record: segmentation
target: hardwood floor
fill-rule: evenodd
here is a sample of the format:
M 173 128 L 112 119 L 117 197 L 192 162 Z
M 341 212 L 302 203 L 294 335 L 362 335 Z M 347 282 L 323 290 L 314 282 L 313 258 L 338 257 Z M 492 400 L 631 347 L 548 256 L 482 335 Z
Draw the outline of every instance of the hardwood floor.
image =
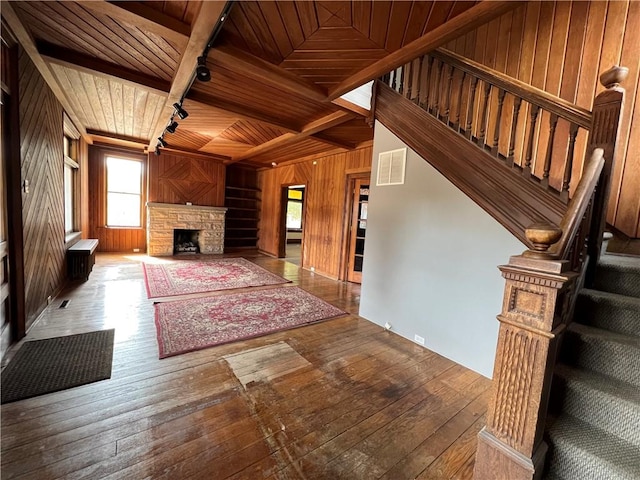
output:
M 353 314 L 288 331 L 159 360 L 152 301 L 147 299 L 140 261 L 149 257 L 139 256 L 100 255 L 88 282 L 70 286 L 54 301 L 26 337 L 30 340 L 110 328 L 116 329 L 112 377 L 108 380 L 1 406 L 2 479 L 98 478 L 245 479 L 471 479 L 477 433 L 483 425 L 490 381 L 481 376 L 357 316 L 360 286 L 333 281 L 280 260 L 244 253 L 247 258 L 333 304 Z M 66 309 L 57 308 L 63 299 L 71 300 Z

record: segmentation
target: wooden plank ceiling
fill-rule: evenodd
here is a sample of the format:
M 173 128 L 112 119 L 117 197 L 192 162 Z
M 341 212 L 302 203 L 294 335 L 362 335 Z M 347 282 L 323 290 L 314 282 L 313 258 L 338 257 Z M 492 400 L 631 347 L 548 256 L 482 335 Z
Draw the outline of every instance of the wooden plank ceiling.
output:
M 97 141 L 112 139 L 138 143 L 154 150 L 159 132 L 166 143 L 166 149 L 198 153 L 222 159 L 227 163 L 241 162 L 259 167 L 324 152 L 347 151 L 371 140 L 373 135 L 360 110 L 331 102 L 329 92 L 367 67 L 371 68 L 431 32 L 440 32 L 451 20 L 465 13 L 470 18 L 479 1 L 236 1 L 206 57 L 212 81 L 193 83 L 184 96 L 183 107 L 190 114 L 184 119 L 174 118 L 180 124 L 174 134 L 163 130 L 170 120 L 173 100 L 186 92 L 176 92 L 196 68 L 192 60 L 203 53 L 226 2 L 190 1 L 131 2 L 15 1 L 9 3 L 63 92 L 82 128 Z

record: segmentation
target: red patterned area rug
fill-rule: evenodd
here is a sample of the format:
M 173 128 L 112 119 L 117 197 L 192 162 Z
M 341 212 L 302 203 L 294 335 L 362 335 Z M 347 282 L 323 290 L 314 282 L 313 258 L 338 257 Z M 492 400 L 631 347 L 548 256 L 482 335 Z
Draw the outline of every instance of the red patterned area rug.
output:
M 143 264 L 145 281 L 149 298 L 164 297 L 231 289 L 288 283 L 290 281 L 271 273 L 255 264 L 243 258 L 228 258 L 208 261 L 182 260 L 175 260 L 165 264 Z
M 347 313 L 297 287 L 284 287 L 237 293 L 231 293 L 219 296 L 188 299 L 159 303 L 155 305 L 155 318 L 160 357 L 163 358 L 222 344 L 255 337 L 308 324 L 342 315 Z

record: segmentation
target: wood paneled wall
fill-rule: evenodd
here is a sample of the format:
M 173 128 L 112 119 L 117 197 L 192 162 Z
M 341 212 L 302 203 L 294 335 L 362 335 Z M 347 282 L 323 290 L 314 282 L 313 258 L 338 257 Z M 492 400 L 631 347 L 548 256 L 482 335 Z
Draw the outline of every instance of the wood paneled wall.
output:
M 64 209 L 63 144 L 63 109 L 25 52 L 20 48 L 19 61 L 19 102 L 20 116 L 21 170 L 22 182 L 29 181 L 29 193 L 22 192 L 24 264 L 26 328 L 32 323 L 47 305 L 47 297 L 56 294 L 63 285 L 66 279 Z
M 340 274 L 340 266 L 343 247 L 343 231 L 347 198 L 347 176 L 350 172 L 363 171 L 371 168 L 372 158 L 372 146 L 349 152 L 314 158 L 285 166 L 259 171 L 258 182 L 261 193 L 261 210 L 258 247 L 269 254 L 277 255 L 280 232 L 281 190 L 284 185 L 305 184 L 306 188 L 304 225 L 303 266 L 336 279 Z
M 629 67 L 629 76 L 623 85 L 627 91 L 625 110 L 621 129 L 619 146 L 617 150 L 608 218 L 609 223 L 630 237 L 640 237 L 640 157 L 637 153 L 640 149 L 640 90 L 638 86 L 640 74 L 640 1 L 618 1 L 568 2 L 530 2 L 449 43 L 447 48 L 485 65 L 505 73 L 587 109 L 591 109 L 594 97 L 604 89 L 598 82 L 598 75 L 615 64 Z M 580 171 L 583 165 L 586 134 L 577 139 L 575 171 Z M 544 146 L 548 135 L 548 119 L 542 117 L 538 134 Z M 556 138 L 568 133 L 568 125 L 559 123 Z M 510 111 L 509 105 L 505 104 L 505 111 Z M 519 115 L 529 114 L 523 109 Z
M 132 252 L 136 248 L 141 252 L 146 252 L 146 222 L 144 214 L 141 228 L 106 228 L 106 175 L 105 154 L 110 153 L 128 156 L 134 158 L 139 158 L 146 163 L 146 157 L 136 152 L 127 153 L 123 150 L 111 150 L 103 147 L 89 146 L 89 225 L 89 237 L 99 240 L 98 252 Z M 142 202 L 144 206 L 146 192 L 143 191 Z
M 170 154 L 163 152 L 159 157 L 151 153 L 148 160 L 149 190 L 148 201 L 153 202 L 176 204 L 184 204 L 189 201 L 195 205 L 210 206 L 224 206 L 225 190 L 225 166 L 221 161 L 182 154 Z

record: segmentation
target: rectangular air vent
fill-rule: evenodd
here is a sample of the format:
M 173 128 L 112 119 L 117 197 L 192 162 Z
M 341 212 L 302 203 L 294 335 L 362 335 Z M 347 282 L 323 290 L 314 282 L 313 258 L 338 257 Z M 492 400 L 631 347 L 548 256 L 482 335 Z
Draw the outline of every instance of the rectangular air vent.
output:
M 380 186 L 389 185 L 397 185 L 404 184 L 406 157 L 406 148 L 379 153 L 377 181 L 376 185 Z

